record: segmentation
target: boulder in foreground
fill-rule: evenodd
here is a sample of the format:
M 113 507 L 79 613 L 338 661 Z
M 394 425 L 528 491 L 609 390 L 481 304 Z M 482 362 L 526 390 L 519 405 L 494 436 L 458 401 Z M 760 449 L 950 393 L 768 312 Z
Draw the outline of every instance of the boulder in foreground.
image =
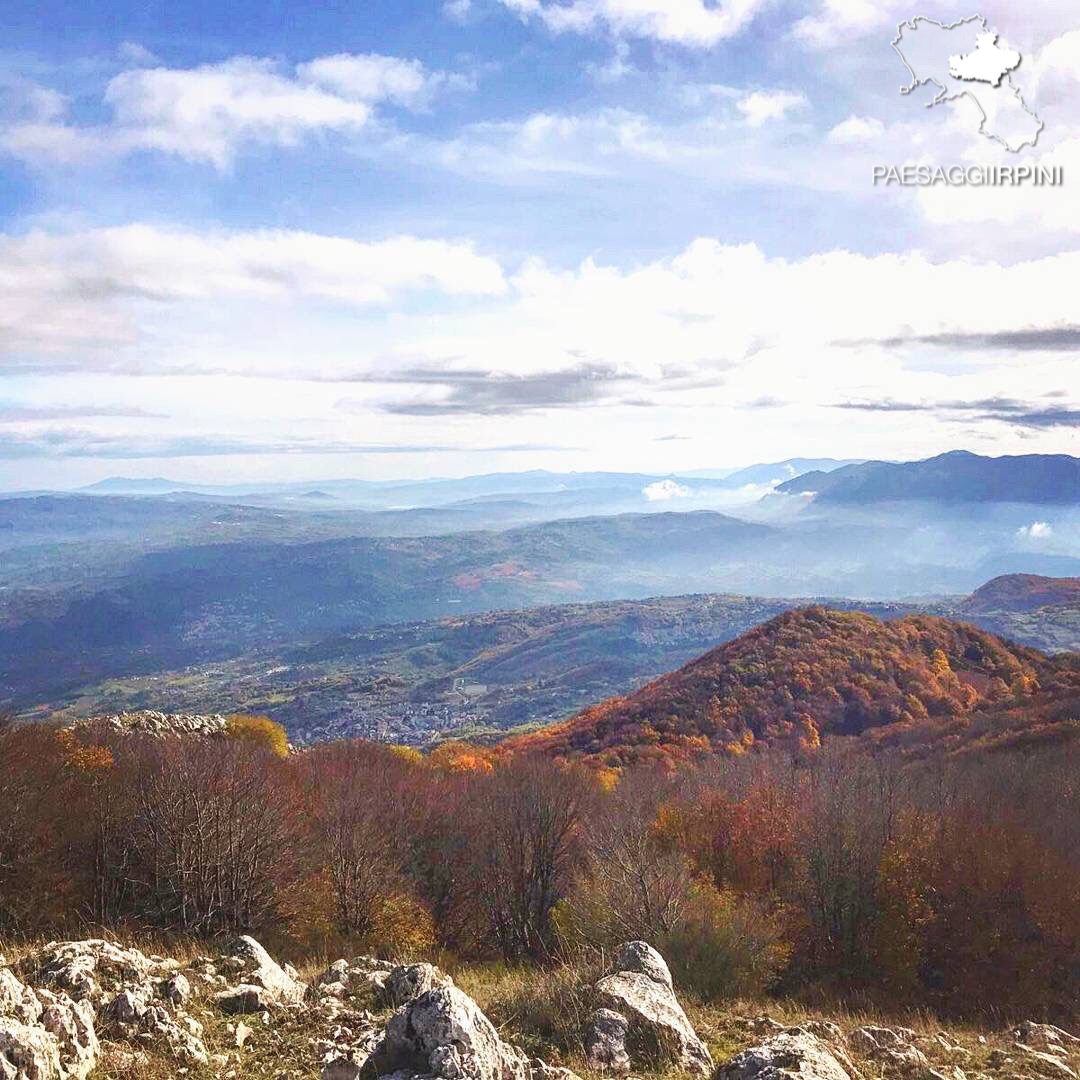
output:
M 626 1072 L 633 1068 L 670 1066 L 705 1075 L 712 1071 L 713 1063 L 708 1049 L 697 1035 L 675 995 L 670 972 L 662 956 L 644 941 L 626 943 L 616 953 L 611 972 L 596 984 L 594 991 L 598 1009 L 592 1018 L 585 1038 L 589 1068 Z M 625 1026 L 619 1025 L 616 1018 L 621 1018 Z

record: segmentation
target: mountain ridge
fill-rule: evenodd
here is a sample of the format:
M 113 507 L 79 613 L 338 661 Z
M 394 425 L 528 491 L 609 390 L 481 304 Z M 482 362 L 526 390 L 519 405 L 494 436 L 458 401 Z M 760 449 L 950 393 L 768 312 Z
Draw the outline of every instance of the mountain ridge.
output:
M 812 497 L 815 502 L 852 504 L 921 499 L 951 502 L 1021 502 L 1057 504 L 1080 504 L 1080 459 L 1067 455 L 1029 455 L 986 457 L 966 451 L 956 450 L 920 461 L 899 463 L 872 461 L 845 466 L 832 472 L 810 472 L 779 485 L 776 491 L 782 494 Z

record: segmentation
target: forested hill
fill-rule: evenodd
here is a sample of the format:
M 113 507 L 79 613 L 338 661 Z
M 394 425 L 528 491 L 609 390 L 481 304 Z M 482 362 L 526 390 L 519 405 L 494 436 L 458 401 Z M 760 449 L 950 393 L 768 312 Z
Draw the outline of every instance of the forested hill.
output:
M 1051 578 L 1028 574 L 1013 574 L 997 577 L 975 591 L 964 603 L 962 609 L 966 613 L 976 614 L 994 612 L 1031 612 L 1045 607 L 1080 606 L 1080 578 Z
M 1032 649 L 1011 645 L 972 626 L 930 616 L 913 616 L 886 622 L 864 614 L 815 607 L 784 613 L 625 698 L 614 698 L 586 710 L 569 721 L 515 742 L 517 748 L 543 750 L 557 757 L 587 757 L 612 766 L 653 759 L 668 764 L 716 750 L 738 755 L 762 747 L 813 748 L 831 736 L 861 736 L 913 745 L 938 744 L 950 750 L 980 741 L 987 744 L 1037 727 L 1056 734 L 1075 730 L 1070 721 L 1080 689 L 1080 671 L 1075 653 L 1052 659 Z

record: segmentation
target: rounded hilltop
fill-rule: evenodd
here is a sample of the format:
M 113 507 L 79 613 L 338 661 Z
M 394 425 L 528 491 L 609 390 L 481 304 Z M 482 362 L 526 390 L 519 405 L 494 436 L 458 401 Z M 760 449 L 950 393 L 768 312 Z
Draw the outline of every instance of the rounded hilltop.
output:
M 923 615 L 884 620 L 862 613 L 811 607 L 782 614 L 627 696 L 613 698 L 587 709 L 567 721 L 508 742 L 506 746 L 618 767 L 648 760 L 668 765 L 718 751 L 736 755 L 774 747 L 808 751 L 835 737 L 871 738 L 910 747 L 932 743 L 947 751 L 979 736 L 983 718 L 1039 705 L 1042 691 L 1058 686 L 1061 695 L 1076 697 L 1076 675 L 1069 663 L 1005 641 L 965 623 Z M 1023 726 L 1023 717 L 1009 717 L 1008 727 Z

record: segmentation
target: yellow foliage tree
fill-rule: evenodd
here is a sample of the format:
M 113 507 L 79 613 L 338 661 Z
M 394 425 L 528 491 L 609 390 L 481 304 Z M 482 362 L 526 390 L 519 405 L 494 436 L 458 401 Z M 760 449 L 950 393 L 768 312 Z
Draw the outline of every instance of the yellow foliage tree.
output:
M 277 757 L 284 758 L 289 755 L 289 746 L 285 729 L 265 715 L 251 714 L 232 714 L 226 718 L 225 732 L 228 737 L 241 740 L 246 740 L 262 745 Z
M 427 758 L 431 767 L 450 773 L 492 772 L 494 767 L 494 754 L 490 749 L 474 745 L 458 740 L 449 740 L 438 745 Z
M 112 767 L 114 763 L 114 758 L 110 748 L 103 746 L 83 743 L 72 729 L 63 729 L 57 733 L 57 740 L 62 747 L 65 766 L 83 773 L 91 773 Z

